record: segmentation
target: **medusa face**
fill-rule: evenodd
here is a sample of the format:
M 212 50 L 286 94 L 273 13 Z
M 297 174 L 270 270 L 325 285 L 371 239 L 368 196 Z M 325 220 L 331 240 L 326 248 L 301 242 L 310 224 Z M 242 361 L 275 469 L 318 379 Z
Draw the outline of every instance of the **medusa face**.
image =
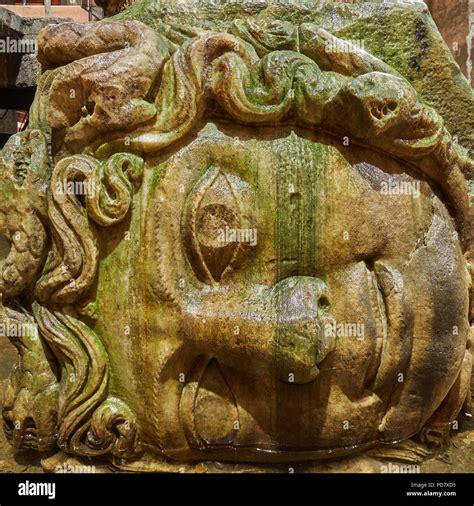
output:
M 327 43 L 344 43 L 313 23 L 277 25 L 262 31 L 252 23 L 235 23 L 221 32 L 190 33 L 178 45 L 136 21 L 89 24 L 52 26 L 40 36 L 38 56 L 44 68 L 28 132 L 13 136 L 1 154 L 1 233 L 13 243 L 2 268 L 0 319 L 7 323 L 32 323 L 37 332 L 15 341 L 21 356 L 9 382 L 3 414 L 7 434 L 15 445 L 47 450 L 57 446 L 74 455 L 109 455 L 139 463 L 134 469 L 160 469 L 161 458 L 238 460 L 268 462 L 304 460 L 346 454 L 382 444 L 394 444 L 416 435 L 429 440 L 431 430 L 447 434 L 468 393 L 471 372 L 468 309 L 469 275 L 464 257 L 472 256 L 472 217 L 469 191 L 473 162 L 457 144 L 437 112 L 419 101 L 416 91 L 400 74 L 376 57 L 349 44 L 347 53 L 326 53 Z M 76 49 L 65 55 L 66 45 Z
M 443 402 L 461 372 L 468 335 L 468 287 L 464 260 L 452 218 L 431 186 L 398 162 L 353 147 L 352 152 L 292 134 L 276 140 L 236 140 L 212 129 L 151 171 L 141 205 L 146 232 L 140 244 L 134 244 L 131 264 L 141 284 L 136 286 L 126 312 L 138 315 L 134 334 L 131 376 L 146 368 L 146 380 L 139 381 L 142 405 L 134 411 L 146 413 L 152 423 L 142 420 L 150 443 L 158 442 L 169 457 L 192 457 L 205 452 L 232 460 L 249 458 L 268 461 L 314 457 L 331 453 L 347 453 L 382 442 L 390 443 L 415 435 Z M 120 362 L 123 350 L 110 357 Z

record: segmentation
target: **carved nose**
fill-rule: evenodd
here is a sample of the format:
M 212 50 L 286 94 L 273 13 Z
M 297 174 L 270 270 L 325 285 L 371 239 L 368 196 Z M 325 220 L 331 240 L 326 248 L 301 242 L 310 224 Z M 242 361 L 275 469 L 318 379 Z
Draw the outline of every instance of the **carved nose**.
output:
M 329 305 L 329 290 L 325 282 L 321 279 L 307 276 L 294 276 L 285 279 L 276 284 L 274 288 L 276 297 L 282 311 L 286 311 L 289 318 L 296 316 L 303 311 L 312 317 L 316 317 L 321 310 L 326 310 Z
M 324 281 L 317 278 L 302 276 L 285 278 L 274 287 L 274 299 L 276 314 L 276 350 L 277 368 L 279 375 L 282 380 L 298 383 L 305 383 L 315 378 L 319 373 L 318 366 L 335 347 L 334 333 L 325 333 L 326 324 L 333 321 L 330 311 L 329 289 Z
M 319 372 L 318 366 L 333 349 L 335 344 L 334 333 L 326 333 L 326 324 L 335 322 L 330 313 L 330 292 L 323 280 L 312 277 L 296 276 L 286 278 L 271 287 L 251 286 L 248 292 L 243 294 L 237 293 L 227 299 L 227 303 L 222 303 L 222 292 L 199 293 L 190 298 L 182 323 L 182 335 L 194 342 L 200 352 L 216 357 L 220 361 L 237 369 L 241 368 L 245 371 L 258 371 L 264 374 L 270 374 L 290 383 L 306 383 L 315 378 Z

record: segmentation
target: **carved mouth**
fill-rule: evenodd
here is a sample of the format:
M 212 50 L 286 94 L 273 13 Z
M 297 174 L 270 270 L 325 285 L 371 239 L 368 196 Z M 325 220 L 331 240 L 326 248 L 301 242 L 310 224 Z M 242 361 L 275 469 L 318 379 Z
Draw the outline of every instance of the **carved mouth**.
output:
M 23 429 L 20 437 L 22 441 L 15 441 L 19 436 L 15 433 L 13 421 L 11 419 L 11 411 L 8 411 L 4 416 L 4 431 L 7 439 L 16 446 L 21 442 L 21 447 L 29 449 L 38 450 L 38 444 L 36 424 L 31 417 L 30 417 L 23 421 Z
M 372 359 L 367 371 L 365 386 L 367 390 L 374 393 L 382 399 L 388 399 L 391 395 L 393 390 L 404 383 L 404 377 L 411 353 L 413 322 L 412 314 L 407 310 L 404 301 L 404 281 L 402 275 L 392 266 L 387 263 L 378 261 L 372 269 L 368 266 L 369 287 L 377 330 L 375 347 Z
M 387 316 L 386 303 L 379 285 L 377 275 L 372 266 L 366 264 L 368 287 L 368 291 L 376 328 L 375 344 L 370 362 L 366 372 L 364 384 L 365 389 L 372 391 L 377 376 L 381 365 L 383 353 L 386 348 L 387 334 Z

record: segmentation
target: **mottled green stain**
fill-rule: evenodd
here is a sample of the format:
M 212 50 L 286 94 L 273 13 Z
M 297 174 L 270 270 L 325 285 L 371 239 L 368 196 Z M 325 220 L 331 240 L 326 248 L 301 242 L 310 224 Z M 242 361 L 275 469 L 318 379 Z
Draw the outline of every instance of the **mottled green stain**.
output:
M 278 144 L 277 153 L 279 160 L 276 183 L 277 207 L 276 229 L 275 234 L 278 247 L 278 279 L 282 279 L 292 276 L 321 276 L 321 262 L 318 256 L 318 245 L 321 232 L 321 221 L 318 215 L 321 205 L 319 201 L 324 177 L 325 146 L 307 141 L 293 133 Z
M 2 181 L 2 184 L 0 184 L 0 198 L 3 200 L 8 200 L 12 198 L 15 192 L 15 188 L 13 182 L 10 180 L 6 179 Z
M 453 57 L 438 31 L 425 4 L 386 4 L 381 1 L 359 2 L 352 4 L 315 0 L 290 5 L 259 2 L 220 2 L 213 5 L 205 0 L 190 4 L 178 4 L 176 0 L 138 0 L 125 12 L 111 18 L 115 20 L 135 19 L 143 22 L 155 30 L 163 39 L 172 51 L 202 30 L 234 32 L 233 25 L 236 19 L 252 19 L 262 27 L 274 21 L 285 22 L 297 28 L 303 23 L 313 23 L 327 30 L 337 37 L 352 41 L 362 41 L 366 50 L 392 67 L 409 81 L 419 94 L 421 99 L 438 111 L 445 121 L 450 133 L 457 135 L 461 144 L 472 154 L 474 147 L 474 97 L 468 81 L 462 74 Z
M 333 32 L 336 36 L 343 39 L 362 41 L 366 51 L 381 59 L 395 69 L 412 83 L 418 78 L 419 70 L 414 62 L 419 60 L 419 55 L 416 50 L 419 45 L 416 34 L 425 23 L 421 18 L 422 14 L 419 11 L 393 8 L 388 15 L 383 10 L 371 17 L 354 20 L 351 24 Z
M 164 163 L 157 166 L 152 169 L 152 173 L 150 177 L 149 188 L 149 192 L 151 196 L 154 192 L 155 192 L 157 187 L 161 180 L 165 177 L 167 169 L 167 167 L 166 163 Z

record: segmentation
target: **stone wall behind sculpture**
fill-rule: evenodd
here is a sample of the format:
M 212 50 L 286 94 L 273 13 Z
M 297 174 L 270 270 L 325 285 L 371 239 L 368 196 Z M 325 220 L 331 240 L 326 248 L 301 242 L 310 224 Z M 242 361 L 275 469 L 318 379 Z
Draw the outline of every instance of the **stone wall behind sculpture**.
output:
M 453 54 L 462 71 L 468 78 L 473 86 L 474 84 L 473 59 L 474 55 L 474 0 L 426 0 L 433 18 L 439 28 L 440 32 Z

